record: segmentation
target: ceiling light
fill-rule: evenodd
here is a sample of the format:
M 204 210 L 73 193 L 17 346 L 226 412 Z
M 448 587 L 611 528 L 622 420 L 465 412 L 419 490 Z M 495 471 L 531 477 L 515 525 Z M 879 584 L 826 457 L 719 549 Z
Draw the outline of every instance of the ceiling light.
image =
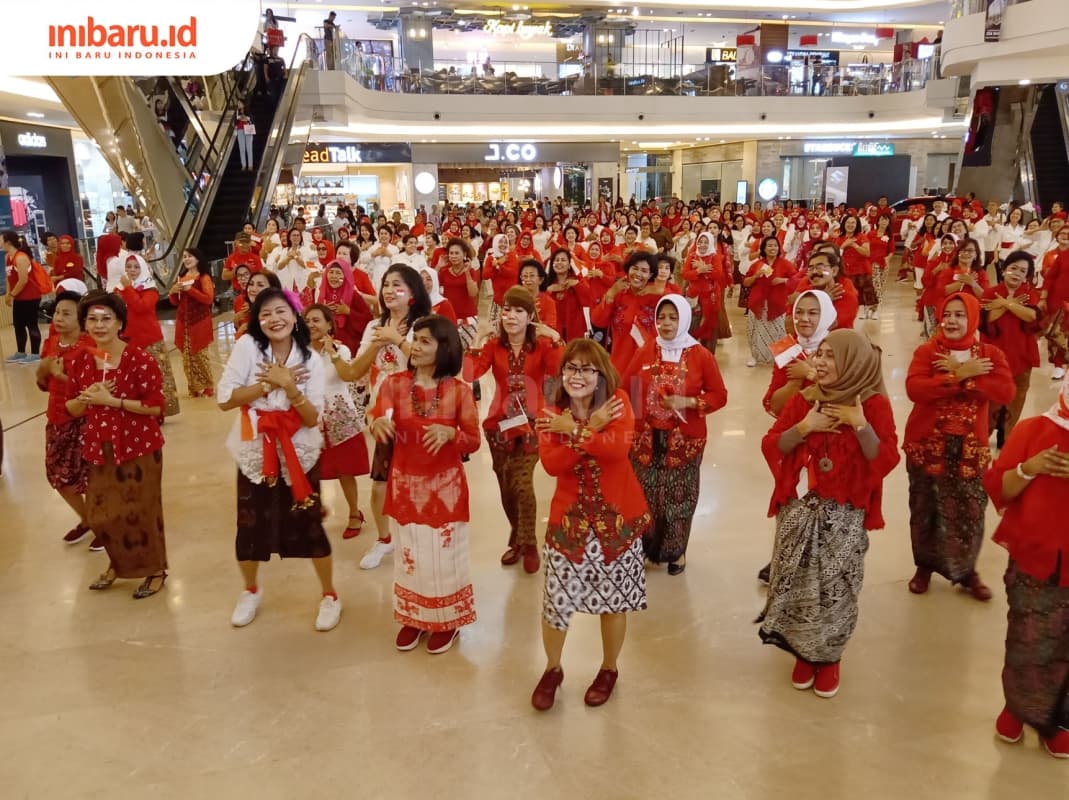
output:
M 1027 86 L 1031 84 L 1031 80 L 1029 79 L 1022 79 L 1018 81 L 1018 85 L 1023 86 Z
M 32 118 L 40 119 L 45 117 L 44 113 L 36 112 L 27 112 L 25 116 Z

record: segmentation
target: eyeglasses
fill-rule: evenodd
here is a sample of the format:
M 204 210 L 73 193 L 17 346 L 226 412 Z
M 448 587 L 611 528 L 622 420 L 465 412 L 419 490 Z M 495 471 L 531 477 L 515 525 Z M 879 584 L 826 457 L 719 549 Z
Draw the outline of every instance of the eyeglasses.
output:
M 581 366 L 572 364 L 565 364 L 562 369 L 562 374 L 567 377 L 581 376 L 585 379 L 589 379 L 600 374 L 596 368 L 586 365 Z

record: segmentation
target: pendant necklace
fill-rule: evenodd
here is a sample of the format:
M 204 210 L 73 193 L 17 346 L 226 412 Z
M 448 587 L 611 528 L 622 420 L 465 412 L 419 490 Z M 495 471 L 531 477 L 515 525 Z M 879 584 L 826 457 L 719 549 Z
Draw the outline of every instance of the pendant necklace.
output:
M 824 447 L 824 455 L 818 462 L 818 469 L 823 473 L 830 473 L 834 467 L 834 463 L 830 458 L 828 450 L 828 442 L 825 438 Z

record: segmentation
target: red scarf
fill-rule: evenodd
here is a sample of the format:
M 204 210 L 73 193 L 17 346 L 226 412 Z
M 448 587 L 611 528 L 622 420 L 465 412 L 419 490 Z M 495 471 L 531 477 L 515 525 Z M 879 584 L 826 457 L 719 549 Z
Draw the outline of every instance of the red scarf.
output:
M 276 444 L 281 445 L 287 468 L 290 475 L 291 489 L 294 500 L 294 508 L 308 508 L 314 503 L 315 497 L 310 483 L 302 468 L 291 437 L 304 426 L 297 410 L 292 407 L 284 411 L 258 411 L 258 428 L 263 437 L 263 474 L 269 486 L 275 486 L 280 476 L 280 464 Z M 250 441 L 254 438 L 248 406 L 242 406 L 241 436 L 243 441 Z

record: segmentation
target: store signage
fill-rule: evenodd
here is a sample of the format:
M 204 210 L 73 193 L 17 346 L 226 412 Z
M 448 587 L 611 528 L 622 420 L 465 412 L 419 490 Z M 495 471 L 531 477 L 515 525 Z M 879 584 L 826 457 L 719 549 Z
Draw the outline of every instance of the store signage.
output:
M 706 49 L 706 62 L 733 63 L 737 62 L 737 48 L 724 47 L 724 48 L 711 47 Z
M 852 46 L 857 45 L 870 45 L 874 46 L 878 44 L 879 40 L 874 33 L 849 33 L 841 31 L 833 31 L 831 35 L 831 42 L 838 44 L 844 44 Z
M 765 178 L 760 181 L 757 187 L 758 196 L 764 201 L 770 201 L 777 197 L 779 192 L 779 185 L 773 178 Z
M 844 155 L 864 157 L 885 156 L 893 156 L 895 152 L 894 144 L 890 142 L 850 141 L 817 141 L 804 143 L 803 150 L 804 154 L 825 155 Z
M 522 40 L 527 40 L 537 36 L 553 37 L 552 25 L 549 21 L 531 25 L 521 21 L 507 22 L 495 19 L 486 21 L 484 29 L 489 34 L 500 37 L 516 37 Z
M 309 143 L 304 150 L 303 164 L 341 164 L 406 163 L 411 161 L 411 150 L 408 144 L 399 144 L 357 143 L 353 144 L 335 143 Z
M 488 152 L 483 159 L 488 162 L 511 162 L 528 163 L 536 161 L 538 157 L 537 147 L 532 143 L 490 143 Z
M 43 149 L 48 147 L 48 143 L 46 137 L 37 133 L 29 132 L 18 133 L 16 141 L 19 146 L 27 148 Z

